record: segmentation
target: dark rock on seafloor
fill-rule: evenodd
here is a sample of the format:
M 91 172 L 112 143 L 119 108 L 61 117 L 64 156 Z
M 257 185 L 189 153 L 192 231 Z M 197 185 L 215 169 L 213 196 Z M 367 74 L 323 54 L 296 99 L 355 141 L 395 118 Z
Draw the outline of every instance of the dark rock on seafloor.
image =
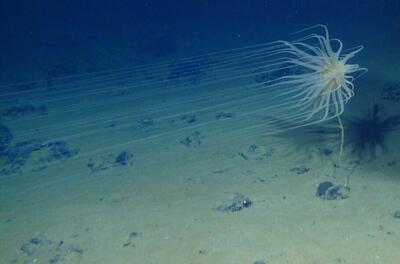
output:
M 132 154 L 126 151 L 123 151 L 119 153 L 116 158 L 115 161 L 116 164 L 125 165 L 127 165 L 129 161 L 130 161 L 133 156 Z
M 133 153 L 128 151 L 124 150 L 115 155 L 116 154 L 111 154 L 95 157 L 88 160 L 87 167 L 93 172 L 97 172 L 106 170 L 112 167 L 123 166 L 125 166 L 133 163 Z
M 27 161 L 31 156 L 31 152 L 37 151 L 43 148 L 43 145 L 39 140 L 33 139 L 31 140 L 30 140 L 19 142 L 12 146 L 9 146 L 7 150 L 3 153 L 6 159 L 6 172 L 11 173 L 15 172 L 21 168 Z
M 290 169 L 290 171 L 295 172 L 297 174 L 304 174 L 310 171 L 310 168 L 306 165 L 298 165 Z
M 393 217 L 396 219 L 400 219 L 400 210 L 398 211 L 397 211 L 393 213 Z
M 3 173 L 8 174 L 17 172 L 22 166 L 26 164 L 31 157 L 33 152 L 37 153 L 40 158 L 39 160 L 34 160 L 33 164 L 37 165 L 41 169 L 45 168 L 47 164 L 57 160 L 61 160 L 70 158 L 78 154 L 80 148 L 67 146 L 66 142 L 61 140 L 45 143 L 37 139 L 32 139 L 20 142 L 19 142 L 14 145 L 7 146 L 7 148 L 0 151 L 0 157 L 5 160 L 4 168 L 2 171 Z
M 194 148 L 200 146 L 202 143 L 203 136 L 202 136 L 201 132 L 197 131 L 195 131 L 180 141 L 180 143 L 184 145 L 185 147 L 190 148 Z
M 19 262 L 11 262 L 14 263 L 27 263 L 32 264 L 37 262 L 37 259 L 41 259 L 41 263 L 49 263 L 53 264 L 68 263 L 81 263 L 80 261 L 84 251 L 80 246 L 76 244 L 71 241 L 68 244 L 64 243 L 64 240 L 54 239 L 41 235 L 37 236 L 33 237 L 19 247 L 19 249 L 22 254 L 20 254 L 21 258 Z
M 236 212 L 241 210 L 247 208 L 251 207 L 252 203 L 252 201 L 247 197 L 243 194 L 239 193 L 235 193 L 233 197 L 225 202 L 218 206 L 217 206 L 216 210 L 223 213 Z
M 274 149 L 254 144 L 251 145 L 246 148 L 246 149 L 241 152 L 238 153 L 238 155 L 242 158 L 246 160 L 258 160 L 258 161 L 266 159 L 270 157 L 274 154 Z
M 329 148 L 324 148 L 323 147 L 322 152 L 325 156 L 329 156 L 330 155 L 333 153 L 333 150 Z
M 331 182 L 330 181 L 326 181 L 321 183 L 317 186 L 316 196 L 319 197 L 324 200 L 339 200 L 348 198 L 349 196 L 350 189 L 341 185 L 335 185 Z
M 333 183 L 329 181 L 325 181 L 321 183 L 320 183 L 317 188 L 316 195 L 317 196 L 319 197 L 325 195 L 325 194 L 328 190 L 329 188 L 333 186 Z
M 66 142 L 62 141 L 63 140 L 59 140 L 57 141 L 51 142 L 46 144 L 45 147 L 48 148 L 49 152 L 50 152 L 48 156 L 47 161 L 57 160 L 69 158 L 74 156 L 78 154 L 79 150 L 80 149 L 76 147 L 74 148 L 67 146 Z

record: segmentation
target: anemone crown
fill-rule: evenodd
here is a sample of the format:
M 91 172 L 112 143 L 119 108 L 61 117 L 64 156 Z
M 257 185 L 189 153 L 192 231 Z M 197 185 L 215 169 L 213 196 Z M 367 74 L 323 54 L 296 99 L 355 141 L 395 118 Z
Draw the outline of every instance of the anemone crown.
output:
M 331 39 L 329 35 L 327 27 L 322 25 L 318 25 L 311 28 L 320 27 L 324 30 L 324 34 L 320 34 L 313 33 L 300 39 L 290 42 L 284 41 L 280 42 L 286 47 L 282 50 L 288 54 L 287 59 L 292 66 L 300 69 L 301 74 L 295 74 L 281 79 L 280 85 L 291 85 L 293 88 L 290 93 L 292 93 L 291 99 L 299 98 L 298 103 L 293 106 L 302 109 L 310 109 L 307 119 L 315 118 L 317 123 L 340 115 L 344 112 L 344 106 L 354 95 L 354 87 L 353 82 L 358 74 L 368 71 L 366 68 L 362 68 L 357 64 L 349 64 L 348 62 L 352 57 L 363 49 L 362 45 L 343 52 L 343 43 L 338 39 Z M 301 31 L 312 29 L 310 28 Z M 337 47 L 334 50 L 333 46 Z
M 341 60 L 334 59 L 330 59 L 325 65 L 322 72 L 321 71 L 322 78 L 326 78 L 328 80 L 326 86 L 324 87 L 326 91 L 333 91 L 345 85 L 346 79 L 346 73 L 347 71 L 345 63 Z

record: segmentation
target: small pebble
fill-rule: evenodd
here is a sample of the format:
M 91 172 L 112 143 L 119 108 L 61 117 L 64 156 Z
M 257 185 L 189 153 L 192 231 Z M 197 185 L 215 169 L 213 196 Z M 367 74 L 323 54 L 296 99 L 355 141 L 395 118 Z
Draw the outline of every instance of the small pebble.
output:
M 40 238 L 32 238 L 30 241 L 31 244 L 33 244 L 37 245 L 41 243 L 42 242 Z
M 325 195 L 325 194 L 329 188 L 333 186 L 333 183 L 329 181 L 325 181 L 325 182 L 320 183 L 317 188 L 316 195 L 316 196 L 320 197 L 324 195 Z
M 119 153 L 115 160 L 115 163 L 122 165 L 127 165 L 129 160 L 132 158 L 132 154 L 131 154 L 126 151 L 121 151 L 123 152 Z
M 298 174 L 302 174 L 306 173 L 310 171 L 310 168 L 308 166 L 304 165 L 300 165 L 296 166 L 290 169 L 290 171 L 295 172 Z
M 143 233 L 139 232 L 131 232 L 129 235 L 130 239 L 131 238 L 143 237 Z
M 393 213 L 393 217 L 396 219 L 400 219 L 400 211 L 397 211 Z
M 28 256 L 32 256 L 34 254 L 34 250 L 31 248 L 30 248 L 29 244 L 23 244 L 20 248 L 20 250 Z
M 325 156 L 328 156 L 332 154 L 333 152 L 333 150 L 328 148 L 324 148 L 322 151 Z
M 341 185 L 335 185 L 331 182 L 330 181 L 326 181 L 321 183 L 317 186 L 316 196 L 319 197 L 324 200 L 339 200 L 348 198 L 349 196 L 350 189 L 345 187 Z
M 179 142 L 185 146 L 185 147 L 190 148 L 197 147 L 201 145 L 202 143 L 202 135 L 199 131 L 195 131 L 195 132 L 188 136 L 184 139 Z
M 249 198 L 244 195 L 240 193 L 235 193 L 232 199 L 229 200 L 220 205 L 215 209 L 220 212 L 225 213 L 236 212 L 242 210 L 242 209 L 251 207 L 252 203 L 252 202 Z

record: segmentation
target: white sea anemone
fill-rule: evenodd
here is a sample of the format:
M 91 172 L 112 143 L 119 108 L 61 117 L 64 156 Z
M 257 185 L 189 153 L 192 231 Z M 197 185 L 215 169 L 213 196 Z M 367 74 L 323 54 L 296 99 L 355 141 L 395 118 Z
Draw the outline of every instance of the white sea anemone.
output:
M 288 68 L 295 68 L 297 73 L 283 76 L 276 79 L 269 86 L 288 87 L 292 88 L 283 94 L 286 96 L 290 95 L 289 99 L 297 99 L 299 100 L 292 106 L 310 110 L 307 119 L 315 118 L 320 122 L 333 117 L 340 116 L 344 110 L 344 106 L 354 94 L 354 75 L 367 71 L 367 68 L 362 68 L 357 64 L 348 64 L 349 60 L 357 53 L 363 49 L 362 45 L 346 52 L 342 52 L 343 44 L 339 39 L 330 39 L 327 26 L 319 25 L 315 27 L 321 27 L 326 31 L 324 35 L 311 34 L 299 40 L 292 42 L 278 41 L 284 45 L 276 52 L 284 55 L 282 62 Z M 332 47 L 333 43 L 337 46 L 336 50 Z

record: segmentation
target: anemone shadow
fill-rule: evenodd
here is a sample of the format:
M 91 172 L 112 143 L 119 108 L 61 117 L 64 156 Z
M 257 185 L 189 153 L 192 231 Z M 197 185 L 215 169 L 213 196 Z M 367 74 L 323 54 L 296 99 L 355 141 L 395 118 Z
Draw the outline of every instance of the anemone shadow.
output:
M 400 114 L 396 115 L 388 116 L 383 113 L 383 108 L 377 104 L 374 104 L 371 109 L 360 116 L 343 117 L 344 129 L 345 129 L 344 146 L 348 151 L 349 155 L 355 158 L 357 163 L 363 163 L 372 161 L 389 152 L 387 141 L 388 134 L 400 130 Z M 309 155 L 318 153 L 321 154 L 330 155 L 340 142 L 340 130 L 337 124 L 333 120 L 326 123 L 324 125 L 308 126 L 296 129 L 285 131 L 284 127 L 293 127 L 290 123 L 279 120 L 277 127 L 283 132 L 273 136 L 279 140 L 274 143 L 284 143 L 290 146 L 287 151 L 296 155 Z
M 387 137 L 389 133 L 400 129 L 400 115 L 385 116 L 383 112 L 383 108 L 377 104 L 374 104 L 371 110 L 360 117 L 350 117 L 344 119 L 345 132 L 346 138 L 345 142 L 350 148 L 351 153 L 357 156 L 359 162 L 373 160 L 384 154 L 388 153 Z
M 318 158 L 322 156 L 331 156 L 340 139 L 340 131 L 338 126 L 333 123 L 335 122 L 328 121 L 325 126 L 320 125 L 320 124 L 312 126 L 313 125 L 292 129 L 288 129 L 295 126 L 289 122 L 275 118 L 267 118 L 274 121 L 276 129 L 280 131 L 267 137 L 273 138 L 271 144 L 282 146 L 284 146 L 283 154 L 286 156 L 296 156 L 308 159 Z

